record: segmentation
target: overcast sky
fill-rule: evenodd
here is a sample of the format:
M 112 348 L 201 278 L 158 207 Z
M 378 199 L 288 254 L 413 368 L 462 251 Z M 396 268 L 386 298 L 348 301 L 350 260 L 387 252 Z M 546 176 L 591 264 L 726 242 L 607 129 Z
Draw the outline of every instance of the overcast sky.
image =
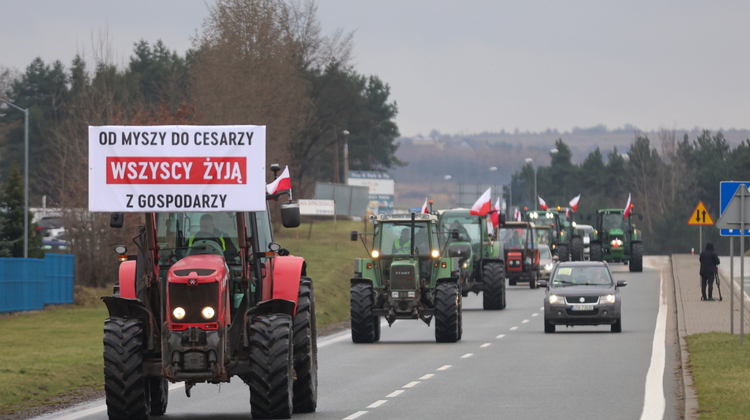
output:
M 445 134 L 468 134 L 486 131 L 542 131 L 550 128 L 562 131 L 602 124 L 614 129 L 629 123 L 643 130 L 696 127 L 709 129 L 750 128 L 750 1 L 630 1 L 371 0 L 318 0 L 318 15 L 325 33 L 338 28 L 354 32 L 354 68 L 364 75 L 376 75 L 391 86 L 391 99 L 398 103 L 397 123 L 403 136 L 427 135 L 433 128 Z M 93 41 L 107 32 L 119 63 L 126 64 L 136 42 L 142 38 L 152 43 L 161 38 L 169 48 L 182 54 L 191 46 L 190 39 L 208 13 L 204 1 L 168 0 L 133 0 L 125 1 L 73 0 L 61 1 L 4 1 L 0 10 L 0 65 L 23 70 L 37 55 L 48 63 L 58 59 L 68 67 L 76 52 L 84 52 L 91 62 Z

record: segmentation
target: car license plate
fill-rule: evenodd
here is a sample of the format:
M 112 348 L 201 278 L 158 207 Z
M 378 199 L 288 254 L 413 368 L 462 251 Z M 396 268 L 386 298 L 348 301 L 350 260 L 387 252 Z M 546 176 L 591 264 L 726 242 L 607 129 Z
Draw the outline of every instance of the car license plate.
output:
M 591 311 L 594 309 L 594 305 L 572 305 L 571 310 L 576 311 Z

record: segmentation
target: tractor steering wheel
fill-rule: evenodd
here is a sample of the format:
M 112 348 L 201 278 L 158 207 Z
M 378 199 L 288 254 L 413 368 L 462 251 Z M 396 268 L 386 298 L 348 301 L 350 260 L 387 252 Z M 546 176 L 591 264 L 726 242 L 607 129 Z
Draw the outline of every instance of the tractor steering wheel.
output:
M 187 253 L 187 256 L 203 254 L 213 254 L 217 255 L 224 256 L 223 250 L 219 244 L 213 240 L 209 239 L 197 239 L 189 249 Z

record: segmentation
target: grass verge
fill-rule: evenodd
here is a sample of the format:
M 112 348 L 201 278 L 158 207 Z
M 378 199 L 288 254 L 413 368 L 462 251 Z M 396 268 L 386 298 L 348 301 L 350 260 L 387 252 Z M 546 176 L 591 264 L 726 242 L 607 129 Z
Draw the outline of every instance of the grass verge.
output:
M 750 363 L 750 343 L 740 344 L 738 335 L 734 335 L 727 333 L 701 333 L 686 337 L 689 354 L 689 363 L 699 403 L 699 415 L 701 420 L 725 420 L 750 419 L 750 404 L 747 397 L 750 393 Z
M 76 304 L 56 307 L 48 307 L 41 311 L 0 316 L 0 416 L 30 407 L 75 401 L 77 393 L 87 390 L 103 390 L 102 341 L 103 323 L 108 314 L 106 308 L 97 297 L 111 294 L 111 289 L 92 289 L 76 288 Z M 314 280 L 317 320 L 319 327 L 349 319 L 349 279 L 352 275 L 354 258 L 366 256 L 361 242 L 350 242 L 349 235 L 350 230 L 363 230 L 363 222 L 338 221 L 335 228 L 332 220 L 323 221 L 317 220 L 310 226 L 309 222 L 295 229 L 277 229 L 276 241 L 296 255 L 306 258 L 309 276 Z

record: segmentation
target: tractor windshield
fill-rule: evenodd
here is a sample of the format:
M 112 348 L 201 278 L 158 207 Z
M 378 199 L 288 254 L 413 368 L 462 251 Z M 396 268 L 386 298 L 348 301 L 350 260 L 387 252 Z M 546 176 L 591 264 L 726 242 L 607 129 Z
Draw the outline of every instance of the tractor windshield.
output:
M 215 213 L 157 213 L 157 240 L 160 247 L 160 264 L 169 265 L 186 256 L 201 253 L 211 253 L 224 256 L 228 264 L 238 263 L 238 237 L 235 214 L 234 212 L 217 212 Z
M 504 245 L 505 249 L 515 249 L 524 248 L 527 241 L 528 235 L 528 229 L 524 228 L 502 228 L 499 232 L 499 239 Z
M 428 222 L 414 222 L 414 238 L 411 237 L 411 222 L 398 222 L 396 223 L 383 223 L 379 225 L 380 243 L 380 251 L 382 255 L 410 255 L 413 239 L 415 255 L 429 255 L 432 249 L 437 249 L 437 238 L 435 230 Z
M 623 218 L 623 213 L 604 213 L 602 220 L 602 230 L 606 233 L 611 234 L 613 230 L 621 230 L 620 234 L 628 230 L 628 221 Z
M 481 223 L 485 222 L 483 218 L 475 216 L 447 216 L 442 219 L 440 229 L 442 233 L 442 237 L 446 242 L 451 237 L 451 233 L 454 229 L 458 231 L 458 241 L 471 243 L 473 245 L 479 246 L 482 239 L 481 228 L 480 222 Z

